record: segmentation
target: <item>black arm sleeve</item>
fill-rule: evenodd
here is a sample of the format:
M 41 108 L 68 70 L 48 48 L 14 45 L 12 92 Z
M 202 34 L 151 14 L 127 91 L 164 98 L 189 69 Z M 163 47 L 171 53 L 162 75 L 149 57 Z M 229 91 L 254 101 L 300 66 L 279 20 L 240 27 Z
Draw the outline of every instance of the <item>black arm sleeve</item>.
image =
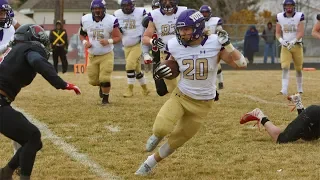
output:
M 142 21 L 142 26 L 146 28 L 148 27 L 149 21 L 149 16 L 148 16 L 144 17 L 144 19 Z
M 320 14 L 317 15 L 317 20 L 319 20 L 320 22 Z
M 67 85 L 67 83 L 58 76 L 53 66 L 43 57 L 37 52 L 33 51 L 30 51 L 26 53 L 27 60 L 29 64 L 33 67 L 36 72 L 40 74 L 53 86 L 57 89 L 65 89 Z

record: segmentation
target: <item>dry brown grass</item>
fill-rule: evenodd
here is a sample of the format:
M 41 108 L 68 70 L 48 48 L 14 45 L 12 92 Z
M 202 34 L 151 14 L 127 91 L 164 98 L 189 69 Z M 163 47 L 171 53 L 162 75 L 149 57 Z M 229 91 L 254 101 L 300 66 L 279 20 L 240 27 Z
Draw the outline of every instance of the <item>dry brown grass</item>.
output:
M 126 87 L 125 72 L 115 72 L 112 83 L 111 104 L 107 106 L 101 106 L 97 87 L 93 87 L 88 84 L 86 75 L 75 75 L 71 73 L 62 75 L 65 80 L 77 84 L 84 93 L 80 96 L 76 96 L 73 92 L 57 91 L 46 82 L 42 77 L 38 76 L 32 84 L 21 92 L 13 105 L 23 109 L 37 119 L 45 124 L 54 132 L 68 143 L 76 147 L 79 152 L 85 154 L 104 168 L 108 172 L 125 179 L 215 179 L 320 179 L 319 141 L 307 142 L 300 141 L 284 145 L 278 145 L 274 143 L 264 130 L 260 132 L 251 125 L 239 125 L 239 119 L 242 114 L 259 106 L 275 124 L 283 128 L 296 116 L 295 112 L 291 113 L 286 105 L 286 98 L 277 94 L 281 86 L 281 71 L 224 71 L 225 83 L 225 89 L 221 91 L 220 101 L 215 104 L 212 111 L 198 134 L 175 153 L 157 166 L 151 176 L 145 177 L 134 177 L 134 172 L 150 153 L 144 152 L 145 142 L 152 132 L 152 127 L 155 116 L 167 97 L 158 97 L 155 92 L 145 98 L 140 91 L 140 87 L 136 84 L 134 98 L 123 98 L 122 94 Z M 43 137 L 44 147 L 38 155 L 33 173 L 33 179 L 101 179 L 87 167 L 66 155 L 47 138 Z M 318 102 L 320 97 L 319 90 L 319 80 L 320 72 L 304 72 L 304 88 L 303 101 L 305 106 Z M 0 166 L 4 165 L 11 155 L 12 148 L 11 141 L 1 135 Z M 290 92 L 295 93 L 295 83 L 294 72 L 291 72 L 290 85 Z M 118 127 L 120 132 L 110 132 L 106 126 Z M 265 101 L 260 101 L 253 98 L 259 98 Z M 154 88 L 150 81 L 149 86 Z M 148 79 L 152 78 L 148 74 Z

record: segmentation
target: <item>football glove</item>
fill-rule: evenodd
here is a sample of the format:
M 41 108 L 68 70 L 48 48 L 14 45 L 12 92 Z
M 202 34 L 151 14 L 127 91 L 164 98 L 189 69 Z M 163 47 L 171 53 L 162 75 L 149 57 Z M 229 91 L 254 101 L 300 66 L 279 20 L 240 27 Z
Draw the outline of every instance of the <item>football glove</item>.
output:
M 152 45 L 156 46 L 160 49 L 162 49 L 165 45 L 165 44 L 162 40 L 161 38 L 156 38 L 158 39 L 155 38 L 153 39 L 151 39 L 150 42 Z
M 67 83 L 67 85 L 65 89 L 68 90 L 72 90 L 78 95 L 82 94 L 81 93 L 81 90 L 79 89 L 80 88 L 70 83 Z
M 281 45 L 287 47 L 289 45 L 287 41 L 286 41 L 282 38 L 281 37 L 278 39 Z
M 218 29 L 217 32 L 218 36 L 218 40 L 221 45 L 222 43 L 222 46 L 226 46 L 230 44 L 229 36 L 227 32 L 226 31 L 222 29 Z
M 143 55 L 144 63 L 147 64 L 151 64 L 152 62 L 152 58 L 148 53 L 144 53 Z
M 289 42 L 287 48 L 288 50 L 292 49 L 295 45 L 297 41 L 297 40 L 295 37 L 293 40 Z
M 159 64 L 156 68 L 154 72 L 154 79 L 157 80 L 162 79 L 166 77 L 170 77 L 172 75 L 172 71 L 171 71 L 170 67 L 166 66 L 168 65 L 163 64 Z

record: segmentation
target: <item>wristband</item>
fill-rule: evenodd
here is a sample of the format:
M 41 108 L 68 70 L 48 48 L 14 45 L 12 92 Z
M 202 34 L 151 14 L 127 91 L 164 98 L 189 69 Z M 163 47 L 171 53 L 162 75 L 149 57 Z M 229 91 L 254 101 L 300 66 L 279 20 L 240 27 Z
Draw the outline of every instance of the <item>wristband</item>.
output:
M 108 39 L 108 43 L 111 44 L 113 44 L 114 40 L 113 42 L 113 39 Z
M 87 42 L 87 40 L 83 40 L 82 43 L 84 46 Z
M 223 47 L 227 50 L 226 51 L 230 53 L 234 51 L 235 49 L 231 43 L 230 44 Z

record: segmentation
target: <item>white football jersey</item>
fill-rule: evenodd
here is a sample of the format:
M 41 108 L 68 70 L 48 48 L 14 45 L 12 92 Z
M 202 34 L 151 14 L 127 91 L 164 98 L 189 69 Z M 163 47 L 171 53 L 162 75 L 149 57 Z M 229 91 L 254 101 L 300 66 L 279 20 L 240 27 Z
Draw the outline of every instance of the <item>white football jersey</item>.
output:
M 283 39 L 287 41 L 290 41 L 296 38 L 297 33 L 298 25 L 301 21 L 304 21 L 304 14 L 301 12 L 295 12 L 293 16 L 294 17 L 286 17 L 285 13 L 283 12 L 277 14 L 277 24 L 278 22 L 281 26 L 282 31 L 283 35 Z M 298 40 L 298 42 L 302 42 L 302 38 Z
M 92 45 L 92 47 L 88 49 L 88 53 L 95 55 L 102 55 L 111 52 L 113 49 L 113 44 L 109 44 L 105 46 L 102 46 L 99 41 L 99 40 L 104 39 L 108 39 L 112 38 L 111 35 L 112 32 L 115 27 L 119 27 L 119 24 L 117 18 L 111 15 L 105 13 L 105 17 L 99 22 L 94 21 L 92 14 L 91 13 L 83 16 L 81 20 L 82 27 L 83 31 L 87 32 L 89 39 L 89 41 Z
M 210 100 L 215 98 L 216 94 L 216 79 L 218 68 L 218 54 L 223 46 L 218 42 L 218 37 L 216 34 L 212 34 L 202 41 L 201 45 L 192 47 L 180 45 L 176 37 L 169 40 L 167 46 L 168 50 L 178 63 L 180 72 L 180 79 L 178 83 L 178 87 L 182 93 L 194 99 L 199 100 Z
M 161 10 L 160 8 L 154 10 L 149 13 L 149 15 L 150 21 L 151 21 L 155 24 L 156 30 L 158 37 L 162 39 L 164 43 L 166 43 L 167 45 L 168 40 L 174 37 L 175 37 L 176 33 L 175 28 L 176 21 L 178 17 L 181 13 L 182 12 L 188 8 L 183 6 L 178 6 L 176 13 L 173 14 L 169 16 L 164 14 Z
M 205 21 L 205 29 L 210 31 L 211 34 L 215 34 L 216 33 L 216 29 L 218 25 L 222 25 L 222 20 L 218 17 L 212 17 L 207 21 Z
M 124 14 L 122 10 L 123 9 L 119 9 L 114 12 L 115 17 L 117 17 L 120 26 L 123 32 L 122 40 L 122 44 L 126 47 L 132 46 L 137 44 L 140 43 L 143 30 L 142 21 L 144 17 L 146 14 L 146 12 L 144 8 L 138 8 L 137 6 L 131 14 Z
M 3 45 L 8 45 L 8 44 L 12 39 L 13 41 L 15 31 L 14 27 L 11 25 L 9 28 L 5 28 L 1 30 L 0 31 L 0 46 Z

